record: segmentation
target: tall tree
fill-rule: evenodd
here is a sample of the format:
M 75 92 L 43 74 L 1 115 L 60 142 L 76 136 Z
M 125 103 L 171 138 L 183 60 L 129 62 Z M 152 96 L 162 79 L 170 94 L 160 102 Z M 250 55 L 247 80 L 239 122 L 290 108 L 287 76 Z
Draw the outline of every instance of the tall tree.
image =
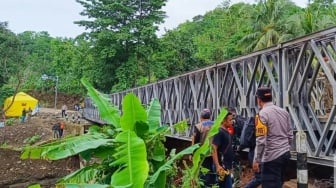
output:
M 11 75 L 21 75 L 24 68 L 23 59 L 20 41 L 15 34 L 8 29 L 8 23 L 6 22 L 0 22 L 0 73 L 1 71 L 0 78 L 0 86 L 8 82 L 11 77 Z
M 0 86 L 10 83 L 16 86 L 18 82 L 21 83 L 24 81 L 27 64 L 26 58 L 28 53 L 24 53 L 20 39 L 11 31 L 7 27 L 7 22 L 2 22 L 0 25 L 0 69 L 1 73 L 0 80 Z
M 286 29 L 287 33 L 291 33 L 293 36 L 297 37 L 309 34 L 335 25 L 336 23 L 336 4 L 331 1 L 327 0 L 320 0 L 316 1 L 310 2 L 306 8 L 296 14 L 294 14 L 287 19 L 284 25 Z
M 110 91 L 113 85 L 118 85 L 116 89 L 124 89 L 135 86 L 140 75 L 150 75 L 149 57 L 152 55 L 150 53 L 156 44 L 157 40 L 155 33 L 158 29 L 158 25 L 163 22 L 165 14 L 161 9 L 165 4 L 166 0 L 115 0 L 111 1 L 99 0 L 76 0 L 86 9 L 80 14 L 90 19 L 74 22 L 91 30 L 87 35 L 92 43 L 96 61 L 99 61 L 100 79 L 95 82 L 96 87 L 103 91 Z M 140 67 L 148 67 L 143 69 Z
M 53 71 L 54 69 L 51 64 L 52 60 L 50 55 L 51 49 L 50 45 L 52 38 L 47 32 L 40 32 L 26 31 L 17 35 L 19 39 L 21 44 L 22 51 L 24 51 L 25 57 L 25 61 L 27 62 L 27 66 L 25 70 L 25 74 L 26 78 L 23 87 L 28 90 L 33 89 L 40 89 L 42 84 L 41 85 L 42 80 L 40 79 L 42 74 L 55 75 Z
M 3 102 L 5 98 L 11 95 L 16 94 L 21 88 L 24 80 L 26 65 L 27 67 L 24 56 L 27 56 L 23 53 L 21 43 L 18 37 L 12 32 L 7 28 L 9 23 L 5 22 L 0 22 L 0 106 L 3 106 Z M 0 108 L 0 119 L 6 116 L 4 114 L 9 107 L 4 109 Z
M 21 48 L 25 55 L 24 61 L 25 61 L 27 65 L 25 69 L 25 78 L 23 88 L 27 90 L 40 90 L 48 92 L 54 92 L 55 82 L 56 77 L 58 77 L 58 91 L 73 94 L 78 94 L 85 91 L 80 82 L 80 78 L 85 77 L 90 80 L 94 80 L 95 71 L 94 64 L 91 55 L 90 48 L 87 42 L 80 37 L 75 40 L 70 38 L 53 38 L 46 32 L 38 32 L 26 31 L 17 35 L 21 43 Z M 41 77 L 44 73 L 54 79 L 42 80 Z
M 236 45 L 239 40 L 248 33 L 251 29 L 250 23 L 253 12 L 253 6 L 248 4 L 241 3 L 228 6 L 219 7 L 212 11 L 207 13 L 204 17 L 200 27 L 204 28 L 204 32 L 194 38 L 195 43 L 197 47 L 197 51 L 196 56 L 204 61 L 208 64 L 219 63 L 226 59 L 228 59 L 241 54 L 241 50 Z
M 160 63 L 165 65 L 165 69 L 167 70 L 167 76 L 172 76 L 177 75 L 200 67 L 205 64 L 194 56 L 197 49 L 194 43 L 193 39 L 201 33 L 202 29 L 197 21 L 195 22 L 188 22 L 181 24 L 178 28 L 168 31 L 160 40 L 160 48 L 156 50 L 156 61 Z M 201 19 L 200 17 L 197 18 Z
M 256 50 L 262 49 L 268 47 L 278 44 L 280 42 L 290 39 L 286 34 L 283 28 L 283 24 L 284 18 L 288 18 L 291 15 L 296 13 L 299 8 L 292 2 L 288 0 L 260 0 L 255 9 L 255 16 L 256 14 L 255 20 L 253 24 L 253 32 L 245 36 L 240 42 L 244 46 L 248 46 L 245 48 L 247 53 Z

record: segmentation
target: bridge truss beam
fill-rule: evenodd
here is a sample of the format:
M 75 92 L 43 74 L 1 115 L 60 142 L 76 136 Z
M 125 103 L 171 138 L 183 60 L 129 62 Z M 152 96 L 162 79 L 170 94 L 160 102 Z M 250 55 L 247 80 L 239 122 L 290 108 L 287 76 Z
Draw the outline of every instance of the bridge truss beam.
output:
M 241 116 L 254 116 L 259 110 L 256 103 L 255 93 L 257 88 L 261 86 L 270 86 L 272 90 L 274 103 L 286 109 L 290 113 L 293 127 L 295 131 L 303 130 L 307 133 L 308 143 L 308 156 L 315 162 L 326 165 L 332 165 L 332 157 L 335 153 L 336 125 L 335 118 L 336 90 L 336 26 L 310 35 L 306 36 L 266 49 L 181 75 L 136 88 L 110 95 L 111 102 L 119 107 L 123 98 L 129 92 L 135 93 L 144 104 L 149 104 L 153 98 L 159 99 L 162 109 L 162 123 L 171 125 L 179 121 L 187 119 L 190 127 L 182 136 L 172 129 L 172 135 L 190 138 L 193 126 L 199 121 L 200 112 L 204 108 L 211 108 L 215 118 L 222 107 L 234 107 Z M 86 101 L 85 116 L 99 120 L 99 114 L 90 105 L 90 101 Z

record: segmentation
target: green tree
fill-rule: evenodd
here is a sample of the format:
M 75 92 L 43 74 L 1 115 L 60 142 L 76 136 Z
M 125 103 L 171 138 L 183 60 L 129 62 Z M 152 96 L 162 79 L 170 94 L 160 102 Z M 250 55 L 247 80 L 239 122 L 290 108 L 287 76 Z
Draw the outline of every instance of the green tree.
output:
M 92 31 L 86 35 L 92 44 L 95 56 L 95 61 L 98 61 L 99 78 L 94 83 L 98 89 L 108 92 L 112 89 L 112 86 L 117 85 L 115 88 L 120 89 L 124 89 L 135 86 L 139 77 L 146 76 L 150 78 L 151 74 L 151 69 L 150 62 L 148 57 L 152 57 L 150 53 L 155 46 L 157 41 L 155 33 L 158 29 L 158 25 L 163 22 L 165 14 L 161 9 L 165 4 L 166 0 L 157 0 L 153 1 L 143 0 L 117 0 L 113 1 L 93 0 L 76 0 L 86 9 L 80 14 L 91 19 L 74 22 L 77 24 L 85 27 Z
M 75 43 L 79 40 L 67 39 L 57 39 L 52 40 L 50 45 L 51 49 L 50 54 L 52 61 L 50 62 L 52 67 L 49 71 L 54 72 L 50 75 L 57 75 L 59 78 L 60 87 L 59 87 L 61 91 L 71 94 L 83 94 L 84 91 L 80 82 L 81 77 L 83 77 L 83 70 L 88 70 L 87 67 L 91 67 L 92 60 L 90 52 L 80 52 L 86 48 L 81 48 Z M 86 44 L 80 43 L 84 46 Z
M 201 27 L 203 28 L 203 32 L 195 37 L 194 39 L 197 49 L 196 56 L 200 59 L 204 60 L 208 64 L 219 63 L 225 60 L 236 56 L 241 54 L 241 49 L 237 46 L 237 42 L 251 30 L 250 24 L 253 13 L 253 6 L 248 4 L 241 3 L 228 6 L 219 7 L 214 10 L 207 13 L 201 23 Z
M 23 84 L 23 88 L 27 90 L 32 90 L 36 89 L 37 90 L 41 89 L 42 84 L 42 80 L 40 79 L 42 74 L 54 75 L 53 68 L 51 63 L 52 59 L 50 55 L 51 49 L 51 43 L 52 37 L 46 32 L 40 32 L 26 31 L 17 35 L 19 39 L 21 44 L 21 48 L 25 55 L 25 61 L 27 62 L 27 66 L 25 70 L 25 74 L 26 78 Z
M 43 90 L 49 92 L 54 92 L 55 81 L 50 80 L 44 81 L 40 78 L 43 73 L 52 76 L 58 76 L 59 80 L 58 91 L 70 94 L 80 94 L 85 92 L 80 82 L 80 78 L 84 77 L 89 79 L 90 81 L 94 79 L 93 75 L 96 75 L 94 64 L 90 49 L 90 44 L 82 38 L 78 37 L 77 39 L 57 38 L 53 38 L 46 32 L 38 32 L 26 31 L 17 35 L 20 41 L 22 50 L 25 55 L 25 61 L 27 65 L 25 69 L 25 79 L 22 87 L 27 90 Z
M 331 1 L 315 1 L 311 3 L 302 11 L 289 17 L 285 26 L 288 32 L 293 34 L 296 37 L 306 35 L 335 25 L 336 23 L 336 15 L 335 17 L 336 4 Z
M 291 39 L 291 36 L 286 33 L 283 26 L 285 19 L 299 11 L 299 8 L 292 2 L 288 0 L 260 0 L 258 4 L 256 5 L 254 14 L 256 15 L 255 19 L 253 23 L 253 32 L 243 37 L 239 44 L 245 47 L 246 52 L 249 52 L 273 46 L 281 42 Z
M 26 62 L 24 60 L 25 55 L 22 50 L 20 41 L 16 35 L 8 29 L 8 22 L 0 22 L 0 91 L 1 89 L 0 96 L 0 105 L 1 107 L 5 98 L 12 95 L 16 93 L 20 90 L 25 79 L 25 70 L 27 66 Z M 1 109 L 1 115 L 6 109 Z
M 161 72 L 163 76 L 174 76 L 192 70 L 205 66 L 204 62 L 197 58 L 195 55 L 197 48 L 193 40 L 202 30 L 198 22 L 203 18 L 199 16 L 195 18 L 193 23 L 189 21 L 185 23 L 181 24 L 175 29 L 167 31 L 160 39 L 160 45 L 155 52 L 155 61 L 161 65 L 164 65 L 167 72 Z
M 306 9 L 306 17 L 302 20 L 306 21 L 310 21 L 311 23 L 311 28 L 308 27 L 308 28 L 304 30 L 310 33 L 313 32 L 333 26 L 336 24 L 336 17 L 335 13 L 336 9 L 336 3 L 332 0 L 315 0 L 310 3 Z M 305 19 L 310 15 L 311 19 Z M 310 31 L 308 29 L 312 29 Z
M 8 83 L 12 75 L 16 75 L 17 80 L 22 78 L 22 74 L 25 67 L 25 65 L 23 62 L 23 54 L 22 54 L 20 41 L 15 34 L 8 29 L 7 30 L 8 23 L 6 22 L 0 22 L 0 73 L 1 71 L 0 78 L 0 86 L 2 86 L 7 83 Z

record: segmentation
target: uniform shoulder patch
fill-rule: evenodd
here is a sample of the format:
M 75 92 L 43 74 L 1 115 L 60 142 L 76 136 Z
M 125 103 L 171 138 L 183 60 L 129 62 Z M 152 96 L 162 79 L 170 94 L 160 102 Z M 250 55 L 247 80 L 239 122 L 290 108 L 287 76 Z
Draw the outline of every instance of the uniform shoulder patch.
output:
M 267 135 L 267 125 L 266 125 L 260 120 L 259 115 L 256 115 L 255 121 L 257 122 L 255 122 L 256 126 L 256 137 L 263 136 Z

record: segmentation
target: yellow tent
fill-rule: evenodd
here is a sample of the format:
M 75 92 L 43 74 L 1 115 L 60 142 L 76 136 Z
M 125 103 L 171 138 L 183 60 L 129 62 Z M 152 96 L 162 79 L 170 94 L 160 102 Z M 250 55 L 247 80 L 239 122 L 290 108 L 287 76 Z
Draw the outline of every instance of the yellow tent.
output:
M 16 94 L 14 101 L 12 105 L 5 113 L 6 116 L 9 117 L 17 117 L 22 115 L 23 108 L 24 109 L 28 110 L 30 107 L 32 111 L 37 105 L 38 104 L 38 100 L 23 92 L 20 92 Z M 6 99 L 4 103 L 4 111 L 10 105 L 13 99 L 13 96 L 11 96 Z

